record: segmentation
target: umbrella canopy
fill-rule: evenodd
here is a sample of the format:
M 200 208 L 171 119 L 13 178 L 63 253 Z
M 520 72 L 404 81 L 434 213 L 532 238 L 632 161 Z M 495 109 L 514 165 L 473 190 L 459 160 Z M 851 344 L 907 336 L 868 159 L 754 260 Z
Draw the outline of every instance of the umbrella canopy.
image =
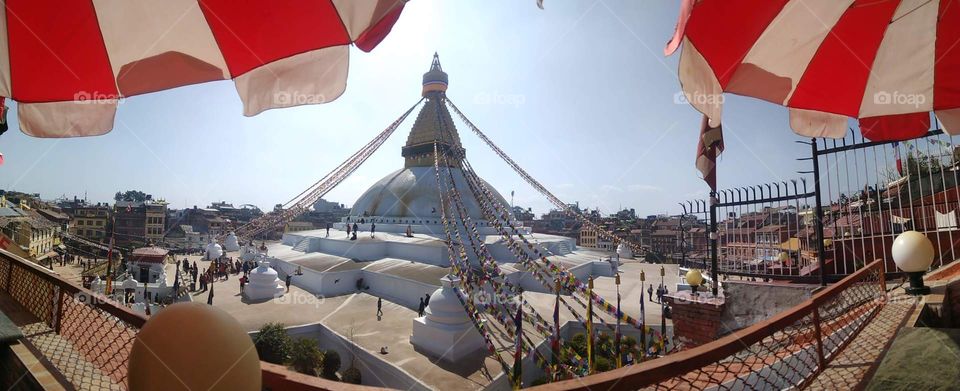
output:
M 960 134 L 960 1 L 947 0 L 683 0 L 676 34 L 665 50 L 668 55 L 682 42 L 683 46 L 679 69 L 680 82 L 687 99 L 695 108 L 709 117 L 712 125 L 719 124 L 723 105 L 722 92 L 728 92 L 753 97 L 789 107 L 791 128 L 800 135 L 811 137 L 841 137 L 846 133 L 848 117 L 858 118 L 863 136 L 875 140 L 907 139 L 923 135 L 930 127 L 930 111 L 934 112 L 948 134 Z
M 403 9 L 406 0 L 163 0 L 7 0 L 0 21 L 0 96 L 17 100 L 20 126 L 25 134 L 42 137 L 96 136 L 111 131 L 119 98 L 209 81 L 232 79 L 244 106 L 244 115 L 252 116 L 267 109 L 328 102 L 340 96 L 345 89 L 350 44 L 369 52 L 387 35 Z

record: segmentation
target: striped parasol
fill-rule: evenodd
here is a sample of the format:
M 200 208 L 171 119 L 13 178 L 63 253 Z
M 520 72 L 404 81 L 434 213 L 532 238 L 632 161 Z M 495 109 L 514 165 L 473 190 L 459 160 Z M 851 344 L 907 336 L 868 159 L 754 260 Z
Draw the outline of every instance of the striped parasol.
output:
M 847 129 L 848 118 L 858 119 L 863 136 L 875 140 L 901 140 L 920 136 L 930 129 L 932 110 L 948 134 L 960 134 L 960 0 L 683 0 L 676 32 L 664 51 L 667 56 L 683 44 L 679 68 L 679 76 L 686 99 L 697 109 L 709 117 L 712 127 L 720 124 L 724 92 L 753 97 L 789 107 L 791 126 L 796 133 L 809 137 L 842 137 Z
M 387 35 L 399 17 L 406 0 L 161 0 L 6 0 L 0 19 L 0 96 L 17 100 L 20 128 L 26 134 L 42 137 L 98 136 L 112 130 L 118 99 L 213 80 L 232 80 L 243 103 L 245 115 L 251 116 L 269 109 L 333 101 L 345 91 L 350 44 L 369 52 Z

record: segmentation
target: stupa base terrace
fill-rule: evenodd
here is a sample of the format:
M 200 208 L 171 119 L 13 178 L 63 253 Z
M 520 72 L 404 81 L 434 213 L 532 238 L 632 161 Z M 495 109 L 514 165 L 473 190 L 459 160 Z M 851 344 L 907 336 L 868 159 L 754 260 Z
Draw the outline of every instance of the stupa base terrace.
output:
M 283 274 L 294 274 L 293 284 L 312 293 L 327 297 L 348 294 L 361 290 L 411 308 L 417 308 L 420 298 L 440 287 L 440 279 L 451 272 L 447 247 L 438 234 L 414 233 L 409 238 L 404 232 L 379 232 L 380 227 L 388 228 L 389 224 L 376 224 L 377 232 L 371 237 L 368 224 L 357 224 L 360 230 L 355 241 L 343 229 L 333 228 L 328 237 L 325 229 L 284 234 L 281 242 L 267 244 L 267 256 L 271 265 Z M 574 238 L 537 233 L 525 235 L 530 241 L 539 245 L 550 261 L 563 266 L 578 278 L 584 280 L 590 276 L 613 277 L 616 257 L 611 253 L 577 248 Z M 484 235 L 486 247 L 498 261 L 499 266 L 507 280 L 522 287 L 527 292 L 549 293 L 545 287 L 518 264 L 499 235 Z M 414 232 L 427 232 L 442 229 L 439 225 L 413 225 Z

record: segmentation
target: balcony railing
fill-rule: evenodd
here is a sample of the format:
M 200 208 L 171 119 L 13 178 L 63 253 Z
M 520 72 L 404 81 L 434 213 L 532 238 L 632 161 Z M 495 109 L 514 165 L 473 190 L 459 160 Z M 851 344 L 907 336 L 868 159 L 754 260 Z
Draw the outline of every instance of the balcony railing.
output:
M 760 323 L 733 333 L 713 342 L 655 360 L 591 376 L 554 383 L 533 388 L 539 390 L 582 390 L 595 389 L 612 390 L 661 389 L 699 390 L 706 389 L 739 390 L 803 388 L 819 375 L 836 356 L 872 319 L 886 302 L 886 294 L 882 261 L 878 260 L 870 264 L 818 293 L 803 303 Z
M 885 303 L 886 293 L 881 261 L 875 261 L 839 282 L 819 292 L 805 302 L 766 321 L 736 332 L 711 343 L 655 360 L 591 376 L 549 384 L 537 389 L 636 389 L 648 387 L 655 389 L 780 389 L 806 385 L 819 374 L 877 313 Z M 67 281 L 32 263 L 0 250 L 0 288 L 38 321 L 25 327 L 25 335 L 53 334 L 38 343 L 58 345 L 35 347 L 73 384 L 89 380 L 91 368 L 103 381 L 102 386 L 83 384 L 85 389 L 126 388 L 128 359 L 134 338 L 147 319 L 113 301 L 93 296 L 92 292 Z M 263 362 L 261 366 L 264 388 L 272 390 L 368 390 L 373 388 L 335 382 L 292 372 L 281 366 Z M 70 371 L 84 366 L 89 373 L 77 374 Z M 77 358 L 90 365 L 77 365 Z
M 135 335 L 148 319 L 143 315 L 133 312 L 124 306 L 72 283 L 35 264 L 0 249 L 0 289 L 36 321 L 21 326 L 26 336 L 24 342 L 33 345 L 31 350 L 37 352 L 61 373 L 63 379 L 80 389 L 126 389 L 129 357 Z M 261 362 L 263 386 L 269 390 L 371 390 L 375 388 L 336 382 L 293 372 L 280 365 Z

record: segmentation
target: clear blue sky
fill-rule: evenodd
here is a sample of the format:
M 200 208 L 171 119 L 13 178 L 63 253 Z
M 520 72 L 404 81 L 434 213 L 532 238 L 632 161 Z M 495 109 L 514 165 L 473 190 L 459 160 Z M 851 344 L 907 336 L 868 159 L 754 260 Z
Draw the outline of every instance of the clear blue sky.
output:
M 693 165 L 701 115 L 690 106 L 674 102 L 679 89 L 676 73 L 679 54 L 664 59 L 661 49 L 672 33 L 678 8 L 676 1 L 622 0 L 574 1 L 547 0 L 543 12 L 530 0 L 464 1 L 412 0 L 389 37 L 370 54 L 352 48 L 347 93 L 331 104 L 268 111 L 252 118 L 244 117 L 232 81 L 215 82 L 126 99 L 120 106 L 114 131 L 102 137 L 62 139 L 34 139 L 18 131 L 15 107 L 10 116 L 11 130 L 0 139 L 0 149 L 7 161 L 0 169 L 0 188 L 39 193 L 46 199 L 87 194 L 91 201 L 108 201 L 117 190 L 139 189 L 170 202 L 172 207 L 203 206 L 217 200 L 255 204 L 265 209 L 288 200 L 340 163 L 419 99 L 421 75 L 428 69 L 434 50 L 451 78 L 448 96 L 503 149 L 561 199 L 612 214 L 620 207 L 633 207 L 641 214 L 678 212 L 677 201 L 706 196 L 707 188 Z M 724 113 L 725 152 L 718 167 L 720 188 L 791 179 L 808 164 L 794 160 L 807 152 L 790 129 L 786 109 L 757 100 L 728 96 Z M 515 189 L 517 205 L 530 206 L 539 214 L 549 210 L 550 204 L 510 170 L 464 126 L 458 128 L 474 168 L 506 197 Z M 370 184 L 403 165 L 400 150 L 412 123 L 412 117 L 366 164 L 325 199 L 351 204 Z

